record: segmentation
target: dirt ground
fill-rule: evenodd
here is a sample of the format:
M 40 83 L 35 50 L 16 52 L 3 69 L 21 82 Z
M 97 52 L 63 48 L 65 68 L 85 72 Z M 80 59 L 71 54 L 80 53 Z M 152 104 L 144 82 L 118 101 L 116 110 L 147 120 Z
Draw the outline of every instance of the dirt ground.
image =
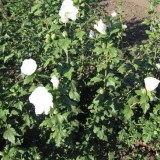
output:
M 150 6 L 150 4 L 147 0 L 103 0 L 100 3 L 100 8 L 104 10 L 105 13 L 111 14 L 114 9 L 117 13 L 118 11 L 118 5 L 121 6 L 122 14 L 125 21 L 127 25 L 127 36 L 125 37 L 126 47 L 131 46 L 138 44 L 139 44 L 144 41 L 148 38 L 146 34 L 145 35 L 145 30 L 148 29 L 147 26 L 142 23 L 144 19 L 148 17 L 147 10 Z M 160 15 L 160 6 L 158 6 L 156 12 L 157 10 L 157 15 Z M 120 5 L 120 1 L 123 3 Z
M 146 0 L 122 0 L 121 1 L 122 1 L 122 7 L 123 15 L 126 21 L 130 22 L 133 21 L 139 21 L 147 17 L 148 16 L 146 10 L 150 7 L 150 3 Z M 102 4 L 105 8 L 106 12 L 108 12 L 110 14 L 113 10 L 117 10 L 117 6 L 120 1 L 121 0 L 106 0 L 105 0 L 101 2 L 101 6 Z M 160 13 L 160 5 L 157 9 L 157 13 Z

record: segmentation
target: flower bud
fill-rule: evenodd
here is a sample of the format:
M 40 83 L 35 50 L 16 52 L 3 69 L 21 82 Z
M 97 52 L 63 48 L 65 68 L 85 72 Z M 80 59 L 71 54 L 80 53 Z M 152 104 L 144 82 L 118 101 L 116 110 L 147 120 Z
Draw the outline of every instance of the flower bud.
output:
M 51 38 L 53 41 L 56 37 L 56 35 L 54 34 L 53 35 L 52 33 Z
M 50 39 L 50 35 L 48 34 L 46 34 L 45 41 L 47 43 L 48 43 Z
M 58 89 L 59 84 L 59 80 L 54 74 L 51 78 L 51 83 L 52 81 L 53 87 L 54 89 Z
M 63 37 L 67 37 L 68 35 L 66 31 L 65 31 L 62 33 Z

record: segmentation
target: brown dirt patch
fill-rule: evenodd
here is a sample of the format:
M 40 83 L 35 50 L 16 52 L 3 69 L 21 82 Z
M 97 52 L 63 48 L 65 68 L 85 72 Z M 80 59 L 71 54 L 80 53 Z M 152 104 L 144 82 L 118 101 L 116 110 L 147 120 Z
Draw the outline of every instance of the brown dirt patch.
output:
M 149 17 L 148 12 L 147 14 L 147 9 L 149 9 L 150 5 L 150 3 L 145 0 L 121 0 L 121 4 L 120 5 L 120 0 L 102 0 L 100 3 L 100 10 L 103 10 L 105 15 L 106 13 L 110 15 L 114 9 L 117 12 L 121 12 L 121 13 L 128 27 L 127 32 L 127 36 L 125 39 L 125 45 L 126 47 L 131 46 L 142 43 L 142 41 L 144 41 L 148 38 L 146 34 L 145 35 L 145 30 L 148 29 L 147 26 L 142 23 L 144 19 L 145 18 Z M 160 6 L 158 6 L 156 11 L 158 16 L 159 13 L 160 15 Z
M 141 20 L 147 17 L 148 17 L 147 10 L 150 6 L 150 3 L 145 0 L 122 0 L 122 6 L 121 4 L 122 14 L 123 16 L 126 21 L 130 22 L 134 20 L 137 21 Z M 104 10 L 110 14 L 114 9 L 116 12 L 119 2 L 118 0 L 103 0 L 100 4 L 102 7 L 103 5 Z M 158 12 L 156 13 L 160 13 L 160 6 L 158 6 L 156 11 Z

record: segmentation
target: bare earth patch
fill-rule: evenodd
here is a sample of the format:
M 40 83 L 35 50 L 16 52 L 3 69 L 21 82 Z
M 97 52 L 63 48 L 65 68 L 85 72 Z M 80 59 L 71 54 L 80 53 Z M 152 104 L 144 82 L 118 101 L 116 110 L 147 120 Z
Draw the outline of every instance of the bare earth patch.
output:
M 120 0 L 102 0 L 100 3 L 100 9 L 101 9 L 106 13 L 104 14 L 111 14 L 113 10 L 118 11 L 116 12 L 120 11 L 123 13 L 121 13 L 128 27 L 127 33 L 127 37 L 125 39 L 126 43 L 124 47 L 131 46 L 138 44 L 146 40 L 147 39 L 147 35 L 145 33 L 146 28 L 147 30 L 147 26 L 142 23 L 144 19 L 145 18 L 149 18 L 149 16 L 147 12 L 147 8 L 148 10 L 150 6 L 150 3 L 145 0 L 121 0 L 121 4 L 120 5 Z M 156 9 L 157 15 L 160 14 L 160 6 Z
M 147 17 L 148 16 L 146 10 L 150 7 L 150 3 L 145 0 L 123 0 L 122 3 L 123 17 L 124 17 L 126 21 L 131 21 L 135 20 L 136 21 L 141 20 Z M 106 12 L 110 13 L 109 14 L 114 10 L 116 10 L 117 6 L 119 1 L 117 0 L 104 0 L 99 4 L 105 8 Z M 157 9 L 157 13 L 160 13 L 160 5 Z

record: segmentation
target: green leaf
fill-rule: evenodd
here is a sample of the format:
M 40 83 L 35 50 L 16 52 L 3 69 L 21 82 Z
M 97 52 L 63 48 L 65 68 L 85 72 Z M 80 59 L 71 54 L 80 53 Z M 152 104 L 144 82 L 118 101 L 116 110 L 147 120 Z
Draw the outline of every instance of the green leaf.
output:
M 70 90 L 69 95 L 70 98 L 76 101 L 80 101 L 80 95 L 78 94 L 79 93 L 73 90 Z
M 147 133 L 149 134 L 144 134 L 142 137 L 144 142 L 146 143 L 150 141 L 152 139 L 151 134 Z
M 110 80 L 107 82 L 107 86 L 114 86 L 115 88 L 115 84 L 114 81 Z
M 138 70 L 139 66 L 137 64 L 133 64 L 134 67 L 136 71 Z
M 53 31 L 58 30 L 62 27 L 61 26 L 53 23 L 52 22 L 50 31 Z
M 110 32 L 110 36 L 111 35 L 115 33 L 118 33 L 120 29 L 117 28 L 113 30 Z
M 12 58 L 15 54 L 11 54 L 7 56 L 4 58 L 4 63 L 5 63 Z
M 77 82 L 73 81 L 71 83 L 71 89 L 69 93 L 69 97 L 72 99 L 76 101 L 80 101 L 80 96 L 78 92 L 77 91 L 76 87 L 76 83 Z
M 96 55 L 98 55 L 104 52 L 104 49 L 99 47 L 97 47 L 92 51 L 98 54 Z
M 151 35 L 153 33 L 151 31 L 147 30 L 145 30 L 146 34 Z
M 131 118 L 134 114 L 132 110 L 129 106 L 126 106 L 124 110 L 124 116 L 127 120 Z
M 97 72 L 99 72 L 107 68 L 107 64 L 100 64 L 96 66 L 97 68 Z
M 74 68 L 72 67 L 71 67 L 67 69 L 66 70 L 64 74 L 64 78 L 65 77 L 70 80 L 71 80 L 72 74 L 74 72 Z
M 89 85 L 95 85 L 93 84 L 98 83 L 104 80 L 102 79 L 101 78 L 97 76 L 98 77 L 93 77 L 88 84 Z
M 15 144 L 15 136 L 17 135 L 15 129 L 13 128 L 9 128 L 6 130 L 5 131 L 3 135 L 3 138 L 9 141 L 14 144 Z
M 4 53 L 6 48 L 7 44 L 4 44 L 0 46 L 0 50 L 3 54 Z
M 102 94 L 104 94 L 104 89 L 100 87 L 97 91 L 97 93 Z
M 102 128 L 95 126 L 94 125 L 93 132 L 95 133 L 99 139 L 103 140 L 107 140 L 107 138 L 105 134 L 105 131 L 106 129 L 103 125 Z
M 29 13 L 32 13 L 39 9 L 41 5 L 41 3 L 39 3 L 35 5 L 31 8 L 31 12 Z
M 127 102 L 129 106 L 133 106 L 137 104 L 138 104 L 139 101 L 136 96 L 133 96 L 129 98 Z
M 54 129 L 51 129 L 55 131 L 54 132 L 50 134 L 49 142 L 50 140 L 54 140 L 56 144 L 57 148 L 58 147 L 64 142 L 64 140 L 67 135 L 66 129 L 65 131 L 61 125 L 57 125 L 59 126 L 54 126 Z
M 110 77 L 107 82 L 107 86 L 111 86 L 115 87 L 115 79 L 111 77 Z
M 23 115 L 23 119 L 25 123 L 25 125 L 26 125 L 30 127 L 31 125 L 31 121 L 29 115 L 25 114 Z
M 40 8 L 39 10 L 38 10 L 33 14 L 37 16 L 39 15 L 43 12 Z
M 5 122 L 7 118 L 7 116 L 5 115 L 9 114 L 9 111 L 8 110 L 4 110 L 0 109 L 0 117 L 1 121 L 4 121 Z
M 86 35 L 86 32 L 78 30 L 76 34 L 76 38 L 77 37 L 82 41 L 83 40 L 83 36 Z
M 28 75 L 30 76 L 26 76 L 24 80 L 23 84 L 27 84 L 32 83 L 35 77 L 35 75 Z
M 150 107 L 150 104 L 148 103 L 142 103 L 141 106 L 143 110 L 144 114 L 146 114 L 146 113 Z
M 113 58 L 117 56 L 117 49 L 113 47 L 110 47 L 109 50 L 110 58 Z
M 63 39 L 60 39 L 58 42 L 59 47 L 62 48 L 66 53 L 71 43 L 71 40 L 67 38 Z
M 120 64 L 120 68 L 119 66 L 118 71 L 122 74 L 124 74 L 126 71 L 126 64 L 122 64 L 121 66 Z
M 109 152 L 108 155 L 108 160 L 114 160 L 115 158 L 115 152 L 113 151 L 114 152 Z

